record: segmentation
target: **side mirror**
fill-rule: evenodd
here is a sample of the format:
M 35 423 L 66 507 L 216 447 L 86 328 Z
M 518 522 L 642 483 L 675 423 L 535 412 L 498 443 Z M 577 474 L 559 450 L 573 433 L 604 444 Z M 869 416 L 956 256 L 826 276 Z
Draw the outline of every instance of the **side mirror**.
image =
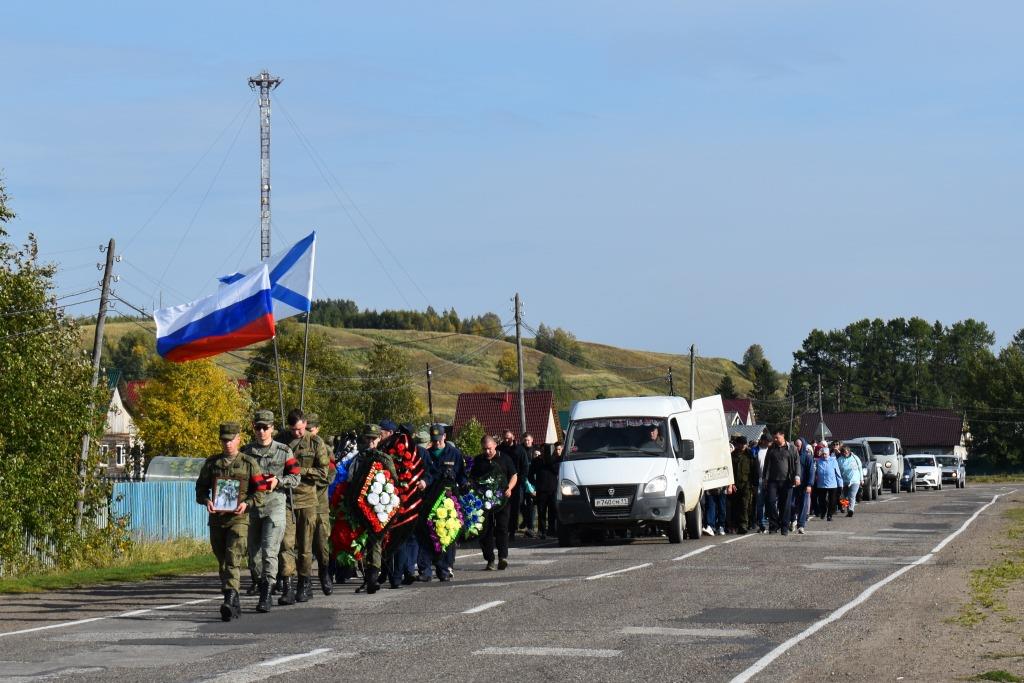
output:
M 693 459 L 695 455 L 694 446 L 694 440 L 680 440 L 679 447 L 677 453 L 677 458 L 688 461 Z

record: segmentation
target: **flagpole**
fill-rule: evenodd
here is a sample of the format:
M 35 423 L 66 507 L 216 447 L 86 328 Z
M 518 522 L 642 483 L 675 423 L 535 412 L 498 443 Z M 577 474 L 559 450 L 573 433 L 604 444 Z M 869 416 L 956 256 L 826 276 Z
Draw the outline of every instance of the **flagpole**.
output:
M 305 381 L 308 356 L 309 327 L 310 323 L 310 311 L 306 311 L 305 330 L 304 351 L 300 387 L 300 410 L 304 410 Z
M 273 339 L 273 344 L 275 359 L 275 364 L 277 376 L 279 399 L 279 405 L 282 424 L 284 424 L 285 416 L 282 380 L 279 355 L 277 339 L 276 333 Z

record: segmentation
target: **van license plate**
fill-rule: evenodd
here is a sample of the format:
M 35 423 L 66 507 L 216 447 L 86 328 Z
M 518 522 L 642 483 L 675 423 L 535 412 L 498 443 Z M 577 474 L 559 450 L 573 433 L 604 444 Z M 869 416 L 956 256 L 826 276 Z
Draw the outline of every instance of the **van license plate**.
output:
M 617 497 L 615 498 L 595 498 L 594 503 L 594 507 L 620 507 L 629 505 L 629 497 Z

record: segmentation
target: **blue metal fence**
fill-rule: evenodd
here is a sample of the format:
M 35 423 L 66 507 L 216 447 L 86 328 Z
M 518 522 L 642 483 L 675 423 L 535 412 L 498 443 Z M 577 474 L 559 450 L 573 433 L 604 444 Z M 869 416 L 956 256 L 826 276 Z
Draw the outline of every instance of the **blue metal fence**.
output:
M 195 482 L 190 480 L 122 482 L 114 484 L 110 511 L 115 517 L 130 516 L 129 529 L 137 540 L 170 540 L 189 537 L 201 539 L 208 538 L 208 515 L 205 508 L 195 503 Z

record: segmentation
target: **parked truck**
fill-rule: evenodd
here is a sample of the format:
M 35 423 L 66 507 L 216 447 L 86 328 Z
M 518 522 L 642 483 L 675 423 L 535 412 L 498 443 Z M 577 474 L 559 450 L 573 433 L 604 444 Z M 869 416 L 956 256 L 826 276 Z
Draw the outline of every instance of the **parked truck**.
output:
M 559 526 L 559 545 L 572 545 L 578 532 L 586 529 L 617 530 L 644 527 L 664 530 L 670 542 L 679 543 L 684 537 L 699 538 L 703 527 L 702 493 L 734 483 L 727 429 L 721 396 L 696 399 L 691 406 L 681 398 L 666 396 L 604 399 L 577 402 L 571 412 L 556 498 Z

